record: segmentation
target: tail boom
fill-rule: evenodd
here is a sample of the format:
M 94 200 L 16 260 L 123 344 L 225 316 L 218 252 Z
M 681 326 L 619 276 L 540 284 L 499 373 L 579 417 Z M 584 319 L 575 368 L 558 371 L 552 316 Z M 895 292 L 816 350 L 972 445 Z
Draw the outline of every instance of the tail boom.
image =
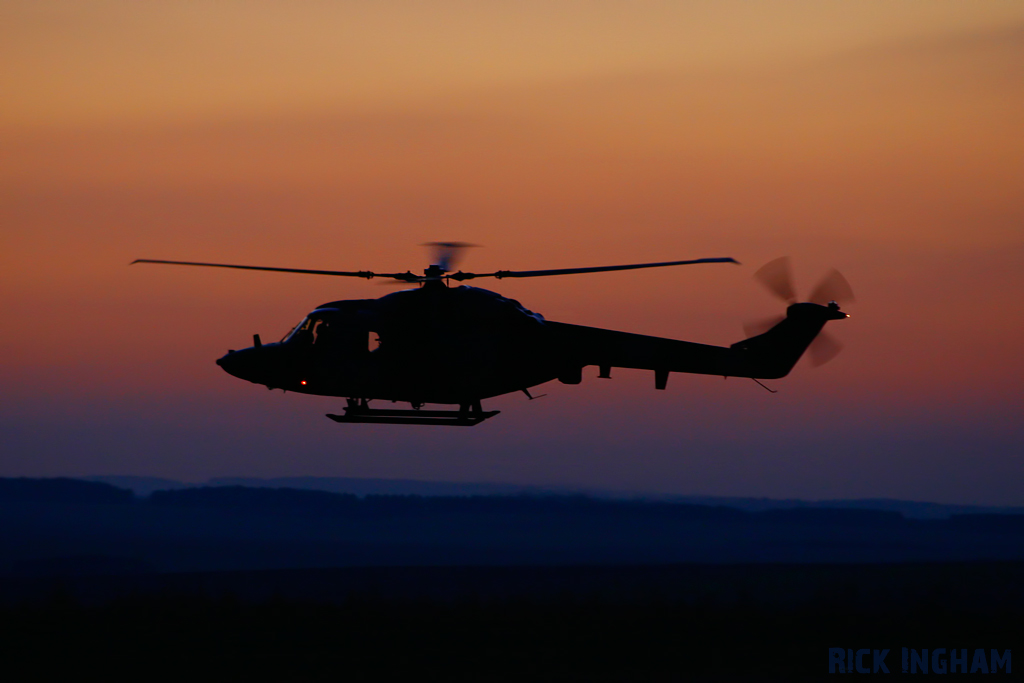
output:
M 546 326 L 553 334 L 567 370 L 593 365 L 605 368 L 615 367 L 654 370 L 657 377 L 672 372 L 767 379 L 777 379 L 787 375 L 828 321 L 848 317 L 834 304 L 826 306 L 810 303 L 800 303 L 789 306 L 786 318 L 765 333 L 738 342 L 729 348 L 547 321 Z M 659 379 L 659 389 L 665 384 Z

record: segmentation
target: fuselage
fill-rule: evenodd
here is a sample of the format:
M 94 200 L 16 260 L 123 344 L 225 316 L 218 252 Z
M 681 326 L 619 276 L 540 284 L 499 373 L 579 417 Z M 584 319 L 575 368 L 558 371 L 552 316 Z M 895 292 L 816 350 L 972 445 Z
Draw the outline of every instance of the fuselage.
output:
M 273 388 L 318 395 L 378 399 L 416 403 L 463 404 L 514 391 L 519 391 L 551 380 L 566 372 L 567 360 L 550 335 L 543 317 L 524 308 L 517 302 L 490 291 L 468 286 L 448 287 L 438 283 L 395 293 L 376 299 L 327 302 L 312 312 L 282 341 L 230 352 L 217 363 L 232 375 Z
M 612 367 L 650 370 L 655 373 L 655 388 L 664 389 L 670 372 L 770 379 L 786 376 L 827 322 L 848 317 L 835 304 L 795 303 L 788 307 L 786 317 L 767 332 L 724 347 L 548 321 L 512 300 L 490 291 L 468 286 L 449 287 L 435 280 L 419 288 L 394 293 L 374 300 L 331 301 L 315 309 L 280 342 L 230 352 L 216 362 L 229 374 L 272 388 L 318 395 L 406 402 L 470 405 L 490 397 L 531 388 L 554 379 L 570 384 L 580 383 L 582 367 L 596 365 L 606 377 Z

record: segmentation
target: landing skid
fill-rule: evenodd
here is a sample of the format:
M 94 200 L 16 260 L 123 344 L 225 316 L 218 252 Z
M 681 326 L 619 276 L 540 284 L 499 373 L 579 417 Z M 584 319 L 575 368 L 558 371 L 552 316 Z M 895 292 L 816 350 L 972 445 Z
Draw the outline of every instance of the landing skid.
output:
M 350 399 L 344 415 L 326 414 L 328 418 L 340 423 L 399 424 L 424 425 L 473 426 L 500 413 L 500 411 L 483 411 L 479 402 L 462 406 L 459 410 L 421 410 L 375 409 L 368 407 L 368 402 L 364 400 L 360 401 Z

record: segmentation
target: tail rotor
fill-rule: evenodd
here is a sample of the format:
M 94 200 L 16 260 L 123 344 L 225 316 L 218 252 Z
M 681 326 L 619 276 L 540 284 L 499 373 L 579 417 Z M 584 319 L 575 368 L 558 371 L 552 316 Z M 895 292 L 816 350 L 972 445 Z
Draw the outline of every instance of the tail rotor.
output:
M 788 257 L 784 256 L 767 263 L 754 273 L 754 277 L 774 295 L 788 304 L 796 303 L 796 296 L 792 281 L 790 262 Z
M 784 256 L 767 263 L 755 273 L 754 278 L 770 292 L 789 306 L 798 302 L 793 282 L 789 258 Z M 831 269 L 811 292 L 808 301 L 818 305 L 838 308 L 837 304 L 856 301 L 852 288 L 847 280 L 838 270 Z M 832 336 L 823 331 L 814 338 L 807 350 L 811 364 L 817 367 L 830 361 L 842 350 L 843 345 Z M 744 330 L 748 337 L 753 337 L 763 334 L 784 320 L 786 316 L 775 316 L 768 318 L 744 323 Z
M 826 305 L 833 301 L 840 303 L 855 302 L 855 297 L 851 287 L 846 279 L 838 270 L 833 269 L 828 272 L 811 293 L 808 300 L 819 305 Z

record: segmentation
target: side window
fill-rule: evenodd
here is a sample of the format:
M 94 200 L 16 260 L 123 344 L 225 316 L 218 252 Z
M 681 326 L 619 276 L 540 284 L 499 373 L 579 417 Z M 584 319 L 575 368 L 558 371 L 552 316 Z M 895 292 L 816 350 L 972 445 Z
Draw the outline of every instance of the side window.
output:
M 379 349 L 381 344 L 379 334 L 374 331 L 369 331 L 368 336 L 368 348 L 369 352 L 373 352 Z

